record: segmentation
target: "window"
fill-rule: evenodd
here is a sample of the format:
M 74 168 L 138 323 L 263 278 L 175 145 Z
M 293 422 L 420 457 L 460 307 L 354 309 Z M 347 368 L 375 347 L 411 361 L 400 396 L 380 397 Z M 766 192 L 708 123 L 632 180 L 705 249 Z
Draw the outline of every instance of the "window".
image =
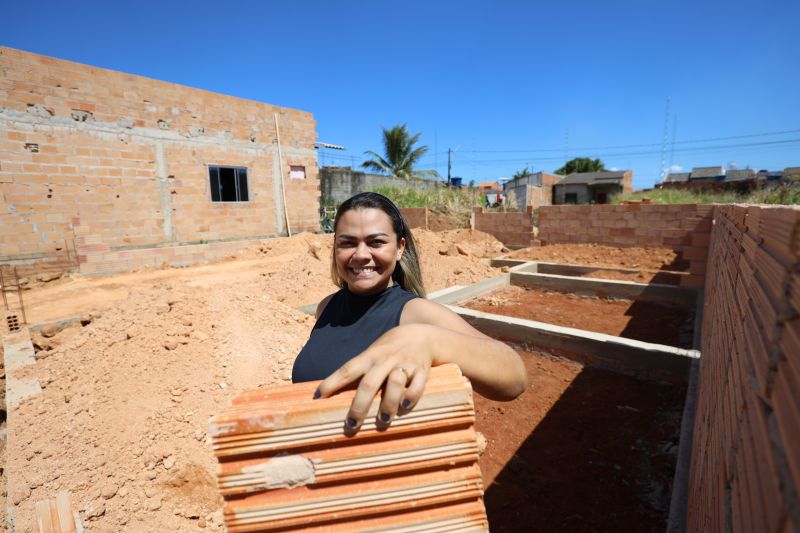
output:
M 565 204 L 577 204 L 577 193 L 565 193 Z
M 306 175 L 304 166 L 299 166 L 292 165 L 290 168 L 290 179 L 305 179 Z
M 209 172 L 211 196 L 212 202 L 245 202 L 249 200 L 248 192 L 247 173 L 247 168 L 233 167 L 209 166 Z

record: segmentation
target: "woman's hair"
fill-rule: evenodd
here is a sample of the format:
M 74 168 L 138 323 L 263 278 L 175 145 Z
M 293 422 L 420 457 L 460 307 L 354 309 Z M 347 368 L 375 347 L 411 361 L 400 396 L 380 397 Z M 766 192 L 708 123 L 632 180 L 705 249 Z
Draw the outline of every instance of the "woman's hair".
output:
M 411 231 L 399 210 L 391 200 L 380 194 L 372 192 L 363 192 L 351 197 L 338 207 L 333 226 L 335 231 L 342 215 L 349 210 L 360 209 L 379 209 L 388 215 L 392 223 L 392 227 L 397 236 L 397 244 L 404 238 L 405 242 L 405 249 L 392 274 L 393 281 L 399 284 L 406 290 L 420 297 L 425 298 L 426 294 L 423 284 L 417 251 Z M 335 255 L 335 242 L 331 260 L 331 276 L 334 284 L 343 289 L 347 285 L 339 274 L 336 266 Z

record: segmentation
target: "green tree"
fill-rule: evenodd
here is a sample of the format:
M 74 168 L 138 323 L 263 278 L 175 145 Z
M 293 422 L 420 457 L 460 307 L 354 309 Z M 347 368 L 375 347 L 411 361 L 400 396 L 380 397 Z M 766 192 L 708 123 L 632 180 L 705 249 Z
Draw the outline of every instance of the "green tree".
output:
M 582 157 L 578 157 L 571 160 L 554 172 L 556 173 L 554 174 L 565 175 L 576 173 L 606 171 L 603 163 L 600 158 L 594 159 Z
M 434 170 L 418 170 L 413 167 L 424 154 L 428 152 L 428 146 L 414 147 L 422 133 L 410 134 L 405 124 L 395 126 L 390 129 L 382 128 L 383 133 L 384 157 L 372 151 L 366 151 L 365 154 L 373 158 L 361 164 L 363 168 L 371 169 L 404 179 L 409 179 L 415 177 L 438 177 L 438 173 Z
M 512 178 L 514 179 L 523 178 L 532 174 L 532 173 L 527 166 L 523 169 L 515 173 Z

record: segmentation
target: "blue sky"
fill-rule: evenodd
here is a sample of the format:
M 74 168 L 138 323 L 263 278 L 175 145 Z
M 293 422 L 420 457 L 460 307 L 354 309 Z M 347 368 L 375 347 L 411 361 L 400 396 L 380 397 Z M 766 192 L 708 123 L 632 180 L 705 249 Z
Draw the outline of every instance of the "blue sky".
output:
M 665 164 L 683 167 L 718 165 L 775 169 L 800 165 L 800 1 L 704 1 L 506 2 L 383 2 L 163 1 L 111 2 L 5 2 L 0 42 L 5 46 L 313 112 L 320 141 L 346 146 L 347 152 L 322 152 L 321 164 L 359 165 L 365 150 L 381 151 L 381 127 L 404 123 L 431 149 L 420 165 L 447 174 L 447 148 L 453 148 L 453 175 L 480 182 L 508 176 L 524 167 L 551 172 L 563 164 L 565 156 L 601 157 L 608 168 L 632 168 L 635 187 L 650 187 L 660 177 L 667 97 L 670 101 Z

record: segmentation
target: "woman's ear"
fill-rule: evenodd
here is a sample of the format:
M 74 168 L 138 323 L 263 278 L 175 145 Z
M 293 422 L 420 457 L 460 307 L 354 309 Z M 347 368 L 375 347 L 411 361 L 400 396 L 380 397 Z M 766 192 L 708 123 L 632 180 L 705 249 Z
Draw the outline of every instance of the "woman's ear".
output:
M 398 250 L 396 260 L 399 261 L 402 257 L 404 250 L 405 250 L 406 242 L 405 238 L 401 238 L 398 244 Z

